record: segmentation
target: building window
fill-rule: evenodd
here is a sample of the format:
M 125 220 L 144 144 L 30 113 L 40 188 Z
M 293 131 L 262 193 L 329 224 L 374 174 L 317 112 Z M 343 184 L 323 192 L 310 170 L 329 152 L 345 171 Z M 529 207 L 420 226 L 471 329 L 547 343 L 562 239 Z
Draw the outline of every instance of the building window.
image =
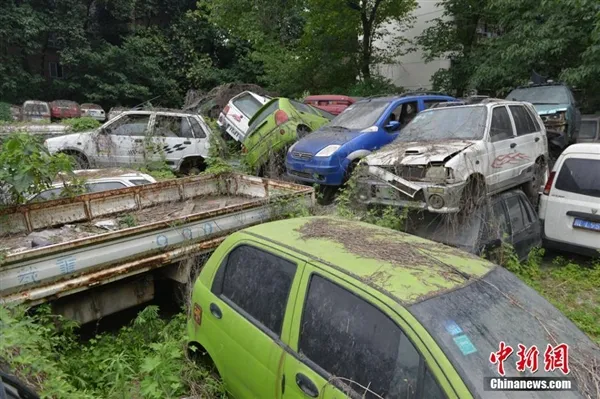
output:
M 48 63 L 49 69 L 49 74 L 51 78 L 58 79 L 63 78 L 63 71 L 62 67 L 59 63 L 55 62 L 50 62 Z
M 58 40 L 55 32 L 50 32 L 48 35 L 47 46 L 50 48 L 58 48 Z

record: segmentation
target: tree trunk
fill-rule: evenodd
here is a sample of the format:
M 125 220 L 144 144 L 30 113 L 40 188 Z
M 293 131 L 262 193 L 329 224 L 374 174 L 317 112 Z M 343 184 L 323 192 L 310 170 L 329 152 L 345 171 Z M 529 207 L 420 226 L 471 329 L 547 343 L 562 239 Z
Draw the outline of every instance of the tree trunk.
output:
M 361 57 L 360 61 L 362 78 L 366 81 L 371 79 L 370 65 L 371 61 L 371 33 L 372 21 L 369 20 L 366 14 L 366 10 L 364 8 L 361 12 L 361 19 L 363 30 L 363 39 Z

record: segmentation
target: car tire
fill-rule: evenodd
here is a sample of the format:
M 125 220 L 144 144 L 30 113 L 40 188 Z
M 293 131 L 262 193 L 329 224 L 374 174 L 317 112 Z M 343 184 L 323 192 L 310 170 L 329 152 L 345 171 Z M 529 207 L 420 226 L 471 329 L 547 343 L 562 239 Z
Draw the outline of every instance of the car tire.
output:
M 89 163 L 84 155 L 79 153 L 73 153 L 69 154 L 73 160 L 74 166 L 77 170 L 82 170 L 89 169 Z
M 530 181 L 524 184 L 522 188 L 524 192 L 527 196 L 531 202 L 536 210 L 538 205 L 539 199 L 540 189 L 544 182 L 544 178 L 547 174 L 547 169 L 546 164 L 542 160 L 538 160 L 534 165 L 533 177 Z

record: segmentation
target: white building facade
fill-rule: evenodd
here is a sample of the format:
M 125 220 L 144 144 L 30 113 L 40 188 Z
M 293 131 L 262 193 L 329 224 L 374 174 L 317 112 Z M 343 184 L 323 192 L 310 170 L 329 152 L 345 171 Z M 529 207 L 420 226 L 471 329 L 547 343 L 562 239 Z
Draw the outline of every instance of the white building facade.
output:
M 423 50 L 417 47 L 417 50 L 398 58 L 396 63 L 390 64 L 382 64 L 377 67 L 379 74 L 389 79 L 397 86 L 405 88 L 406 90 L 431 89 L 432 87 L 431 79 L 434 73 L 440 69 L 450 67 L 450 60 L 447 58 L 440 58 L 425 64 Z M 412 40 L 421 35 L 426 28 L 433 25 L 433 20 L 442 16 L 443 12 L 443 7 L 437 7 L 438 0 L 418 0 L 418 8 L 412 12 L 415 18 L 413 27 L 404 33 L 405 37 Z M 391 42 L 385 38 L 378 40 L 373 43 L 376 47 L 383 48 Z M 388 31 L 393 32 L 394 26 L 389 26 Z

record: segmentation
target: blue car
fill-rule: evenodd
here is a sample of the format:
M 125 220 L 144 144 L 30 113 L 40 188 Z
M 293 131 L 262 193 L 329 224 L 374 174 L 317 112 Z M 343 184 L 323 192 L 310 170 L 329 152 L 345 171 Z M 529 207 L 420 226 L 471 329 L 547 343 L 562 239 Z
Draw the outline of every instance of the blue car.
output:
M 399 96 L 370 98 L 361 100 L 350 106 L 328 124 L 298 141 L 289 149 L 286 158 L 286 167 L 288 176 L 300 182 L 317 184 L 325 188 L 339 187 L 347 180 L 353 168 L 360 159 L 394 140 L 406 124 L 419 112 L 441 102 L 457 101 L 452 97 L 441 94 L 417 93 L 407 93 Z

